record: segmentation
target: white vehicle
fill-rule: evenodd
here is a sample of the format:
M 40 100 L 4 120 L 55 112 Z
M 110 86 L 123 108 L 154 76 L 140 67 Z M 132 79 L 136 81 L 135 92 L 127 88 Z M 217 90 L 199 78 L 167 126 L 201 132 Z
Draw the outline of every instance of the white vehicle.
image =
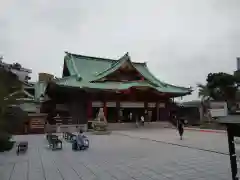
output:
M 211 117 L 215 118 L 219 117 L 223 117 L 227 116 L 228 113 L 227 104 L 226 102 L 217 102 L 211 101 L 210 103 L 210 107 L 209 112 L 210 110 Z

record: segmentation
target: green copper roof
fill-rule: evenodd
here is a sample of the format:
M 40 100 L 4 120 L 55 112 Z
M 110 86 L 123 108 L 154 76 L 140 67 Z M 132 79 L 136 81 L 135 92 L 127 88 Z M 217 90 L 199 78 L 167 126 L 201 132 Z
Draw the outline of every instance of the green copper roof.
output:
M 35 93 L 34 98 L 36 101 L 40 101 L 41 97 L 41 96 L 45 94 L 45 91 L 47 86 L 47 82 L 37 82 L 37 84 L 36 82 L 34 86 L 35 92 L 34 90 Z
M 127 54 L 126 54 L 118 60 L 109 59 L 93 57 L 79 55 L 68 53 L 67 52 L 64 61 L 65 65 L 69 72 L 70 76 L 64 77 L 55 81 L 58 85 L 83 88 L 102 89 L 122 90 L 131 88 L 132 87 L 137 87 L 141 86 L 153 88 L 161 92 L 167 93 L 186 94 L 190 93 L 191 89 L 187 88 L 174 86 L 163 82 L 159 80 L 151 73 L 147 67 L 146 63 L 140 63 L 132 62 Z M 127 61 L 146 79 L 145 81 L 123 82 L 93 82 L 100 79 L 110 74 L 120 68 L 122 64 L 126 62 Z
M 118 90 L 122 90 L 130 88 L 135 86 L 142 87 L 148 86 L 154 88 L 156 88 L 150 84 L 146 82 L 120 82 L 122 83 L 116 82 L 93 82 L 95 83 L 84 81 L 85 80 L 79 81 L 77 80 L 77 76 L 70 76 L 60 79 L 56 80 L 55 82 L 59 85 L 71 87 L 89 88 L 94 89 L 102 89 L 111 90 L 113 89 Z
M 27 112 L 35 112 L 35 114 L 38 110 L 39 104 L 38 103 L 30 102 L 23 102 L 25 103 L 21 103 L 20 106 L 21 109 Z

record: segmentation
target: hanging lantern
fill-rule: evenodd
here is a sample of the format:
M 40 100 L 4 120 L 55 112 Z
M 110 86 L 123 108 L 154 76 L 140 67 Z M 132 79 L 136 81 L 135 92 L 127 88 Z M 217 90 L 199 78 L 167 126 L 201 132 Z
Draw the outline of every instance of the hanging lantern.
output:
M 131 93 L 131 89 L 127 89 L 123 91 L 123 94 L 130 94 Z

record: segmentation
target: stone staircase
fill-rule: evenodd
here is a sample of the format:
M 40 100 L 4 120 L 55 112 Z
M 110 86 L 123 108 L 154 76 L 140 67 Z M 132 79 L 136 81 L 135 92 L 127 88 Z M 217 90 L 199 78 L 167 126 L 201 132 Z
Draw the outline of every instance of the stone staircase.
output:
M 159 122 L 145 122 L 144 126 L 139 126 L 139 128 L 150 129 L 155 129 L 168 128 L 172 128 L 174 127 L 170 122 L 166 121 L 163 121 Z M 126 130 L 137 129 L 135 123 L 108 123 L 108 129 L 111 130 Z
M 79 125 L 75 124 L 77 125 L 48 125 L 47 130 L 45 131 L 54 133 L 59 132 L 57 133 L 64 132 L 78 132 L 80 128 L 84 130 L 85 130 L 87 125 Z M 137 128 L 144 129 L 155 129 L 168 128 L 172 128 L 174 127 L 170 122 L 166 121 L 162 121 L 158 122 L 145 122 L 144 126 L 140 126 Z M 126 130 L 137 129 L 135 123 L 108 123 L 108 127 L 107 129 L 111 131 L 116 130 Z M 83 126 L 85 127 L 82 127 Z

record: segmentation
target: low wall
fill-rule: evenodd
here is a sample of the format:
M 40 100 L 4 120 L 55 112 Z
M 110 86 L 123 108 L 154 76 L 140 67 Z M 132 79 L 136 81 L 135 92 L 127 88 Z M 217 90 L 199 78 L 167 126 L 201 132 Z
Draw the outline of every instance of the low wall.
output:
M 87 131 L 87 124 L 74 124 L 72 125 L 50 125 L 48 128 L 48 132 L 52 132 L 53 133 L 58 132 L 56 133 L 67 132 L 79 132 L 81 128 L 83 131 Z

